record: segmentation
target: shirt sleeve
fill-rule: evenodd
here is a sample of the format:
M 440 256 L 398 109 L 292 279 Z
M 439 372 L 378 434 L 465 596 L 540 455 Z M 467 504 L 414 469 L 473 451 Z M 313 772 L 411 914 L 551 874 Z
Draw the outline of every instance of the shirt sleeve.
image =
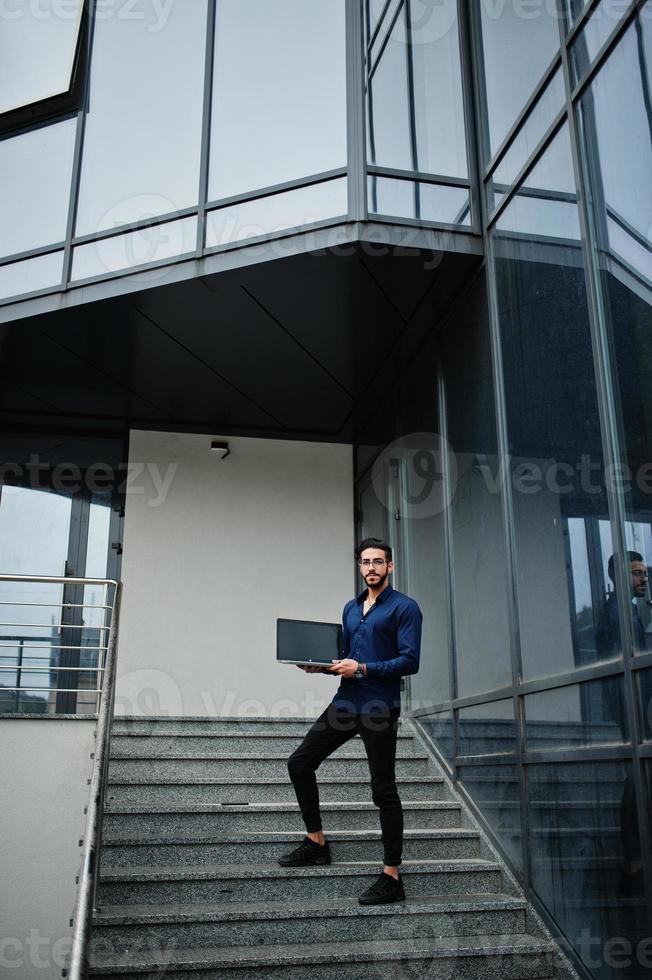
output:
M 347 624 L 347 616 L 349 608 L 349 603 L 344 608 L 342 616 L 342 644 L 341 659 L 345 659 L 349 658 L 350 646 L 350 635 Z
M 417 673 L 419 669 L 422 620 L 422 614 L 416 603 L 411 603 L 402 608 L 398 616 L 397 631 L 397 647 L 398 655 L 390 659 L 367 663 L 366 672 L 369 677 L 381 677 L 400 676 Z

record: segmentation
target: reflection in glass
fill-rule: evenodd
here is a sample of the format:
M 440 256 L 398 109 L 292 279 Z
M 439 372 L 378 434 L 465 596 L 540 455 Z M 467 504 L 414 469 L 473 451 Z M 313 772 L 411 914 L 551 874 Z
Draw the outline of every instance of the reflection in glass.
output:
M 493 178 L 494 183 L 501 185 L 501 189 L 508 189 L 564 105 L 565 95 L 562 71 L 558 69 L 546 87 L 509 148 L 494 171 Z
M 490 150 L 489 156 L 493 156 L 527 102 L 559 48 L 559 33 L 556 13 L 549 4 L 539 4 L 524 17 L 518 4 L 506 3 L 499 8 L 492 4 L 480 3 Z
M 451 224 L 470 225 L 469 192 L 464 188 L 372 176 L 368 176 L 368 197 L 370 213 Z
M 498 838 L 502 846 L 517 867 L 522 867 L 522 841 L 518 789 L 518 767 L 514 764 L 500 764 L 492 760 L 486 762 L 481 766 L 460 766 L 459 771 L 459 778 L 465 788 Z
M 526 736 L 528 750 L 549 748 L 562 749 L 588 745 L 628 741 L 621 677 L 610 677 L 527 695 L 524 699 Z
M 0 586 L 0 621 L 4 624 L 0 629 L 0 651 L 3 655 L 2 664 L 13 669 L 0 672 L 0 711 L 49 711 L 49 694 L 24 690 L 18 692 L 2 691 L 2 687 L 40 688 L 51 687 L 56 677 L 61 631 L 60 610 L 62 587 L 56 584 L 2 582 Z M 0 497 L 0 543 L 2 550 L 2 573 L 18 575 L 63 575 L 68 549 L 72 505 L 70 497 L 25 487 L 3 485 Z M 53 667 L 53 670 L 27 671 L 35 667 Z M 21 603 L 37 603 L 32 607 Z
M 238 204 L 231 205 L 209 212 L 207 216 L 206 247 L 213 247 L 259 237 L 272 235 L 280 231 L 299 227 L 332 218 L 345 216 L 347 212 L 347 185 L 345 177 L 300 188 Z
M 50 1 L 43 4 L 15 4 L 3 9 L 2 26 L 0 33 L 0 113 L 31 104 L 69 91 L 83 11 L 83 0 L 68 0 L 63 6 Z
M 462 708 L 458 712 L 459 740 L 459 750 L 461 756 L 515 752 L 516 748 L 516 738 L 517 734 L 513 700 L 509 698 Z
M 54 287 L 61 283 L 63 272 L 63 250 L 44 255 L 0 266 L 0 298 L 4 299 L 26 293 Z
M 570 60 L 576 84 L 588 69 L 601 48 L 626 12 L 628 6 L 620 0 L 601 0 L 600 4 L 589 16 L 577 37 L 573 41 L 570 51 Z
M 196 248 L 197 218 L 193 216 L 175 221 L 150 226 L 138 230 L 76 246 L 73 251 L 72 280 L 80 280 L 100 276 L 194 252 Z M 142 274 L 154 279 L 159 273 L 155 272 Z
M 459 177 L 468 176 L 456 1 L 448 0 L 435 4 L 419 0 L 408 0 L 401 4 L 391 4 L 369 51 L 367 70 L 369 161 L 377 165 Z M 446 93 L 444 98 L 431 99 L 432 92 Z
M 208 200 L 215 200 L 341 167 L 346 165 L 345 34 L 343 0 L 276 0 L 262 3 L 258 0 L 219 0 L 215 28 L 215 58 Z
M 543 155 L 522 182 L 516 194 L 498 219 L 497 227 L 500 231 L 576 240 L 579 246 L 580 232 L 568 124 L 564 124 Z
M 70 119 L 41 128 L 0 141 L 0 171 L 3 176 L 0 186 L 0 255 L 8 255 L 60 242 L 65 239 L 76 128 L 76 119 Z
M 635 683 L 635 689 L 637 693 L 640 724 L 640 728 L 642 736 L 645 740 L 652 740 L 652 668 L 647 668 L 634 673 Z
M 566 123 L 526 181 L 528 198 L 518 195 L 498 221 L 495 239 L 499 314 L 510 454 L 522 663 L 524 678 L 548 676 L 618 655 L 600 641 L 600 622 L 609 587 L 608 560 L 612 553 L 588 311 L 580 242 L 561 248 L 560 239 L 579 236 L 568 128 Z M 505 233 L 514 229 L 520 233 L 518 237 Z
M 451 449 L 452 504 L 450 508 L 452 528 L 455 637 L 459 697 L 489 691 L 511 683 L 508 600 L 501 504 L 501 480 L 497 456 L 491 352 L 484 291 L 480 283 L 467 292 L 467 304 L 463 316 L 443 331 L 441 340 L 448 420 L 448 439 Z
M 196 205 L 198 195 L 206 24 L 206 0 L 195 0 L 190 4 L 167 4 L 164 22 L 155 5 L 143 5 L 142 16 L 102 16 L 95 20 L 90 85 L 90 107 L 86 120 L 77 219 L 77 235 L 88 234 Z
M 533 885 L 538 895 L 595 977 L 612 978 L 640 975 L 614 966 L 617 960 L 609 955 L 605 941 L 614 937 L 626 937 L 633 947 L 647 934 L 641 865 L 641 853 L 630 764 L 625 762 L 587 762 L 577 763 L 541 764 L 528 766 L 529 819 Z
M 452 711 L 447 711 L 420 717 L 419 721 L 431 738 L 444 757 L 452 764 L 454 759 L 453 724 L 452 715 Z

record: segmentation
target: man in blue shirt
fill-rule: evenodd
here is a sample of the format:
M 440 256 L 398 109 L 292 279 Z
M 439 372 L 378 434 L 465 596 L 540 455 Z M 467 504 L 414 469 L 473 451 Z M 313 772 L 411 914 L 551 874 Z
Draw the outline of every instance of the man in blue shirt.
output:
M 314 724 L 288 761 L 288 768 L 308 834 L 297 848 L 278 859 L 284 867 L 331 864 L 331 853 L 323 834 L 315 772 L 323 760 L 358 733 L 364 744 L 369 765 L 373 800 L 379 811 L 384 857 L 383 870 L 377 881 L 358 898 L 362 905 L 403 901 L 405 894 L 400 872 L 403 838 L 403 813 L 395 777 L 396 742 L 400 707 L 400 680 L 402 676 L 417 673 L 419 666 L 422 616 L 416 601 L 392 588 L 389 578 L 393 568 L 391 547 L 380 539 L 367 538 L 356 548 L 356 559 L 367 588 L 345 606 L 343 613 L 342 659 L 333 662 L 332 668 L 302 667 L 308 672 L 325 672 L 340 675 L 340 685 L 331 703 Z

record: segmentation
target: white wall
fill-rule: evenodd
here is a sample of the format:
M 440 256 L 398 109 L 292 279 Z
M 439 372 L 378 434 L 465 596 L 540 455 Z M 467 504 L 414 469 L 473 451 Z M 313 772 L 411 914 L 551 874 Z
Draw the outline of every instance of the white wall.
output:
M 119 645 L 116 714 L 316 716 L 330 699 L 338 681 L 322 675 L 308 676 L 294 667 L 275 663 L 275 633 L 277 616 L 339 622 L 343 605 L 354 593 L 352 457 L 351 446 L 264 439 L 228 438 L 231 454 L 221 461 L 210 449 L 210 435 L 132 431 L 129 452 L 134 484 L 127 494 L 122 574 L 124 589 Z
M 0 866 L 2 870 L 0 892 L 0 975 L 22 980 L 59 977 L 70 949 L 70 919 L 74 913 L 77 893 L 76 877 L 80 869 L 81 851 L 78 842 L 83 837 L 86 819 L 83 812 L 88 802 L 95 724 L 95 720 L 31 719 L 0 719 L 0 782 L 3 798 L 0 820 Z

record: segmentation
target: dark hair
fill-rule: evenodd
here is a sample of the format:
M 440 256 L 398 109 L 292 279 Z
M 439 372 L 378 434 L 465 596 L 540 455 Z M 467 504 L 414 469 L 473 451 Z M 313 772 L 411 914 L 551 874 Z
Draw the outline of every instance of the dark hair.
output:
M 642 562 L 644 561 L 643 556 L 639 553 L 635 551 L 627 551 L 628 559 L 630 563 L 635 561 Z M 608 576 L 615 585 L 614 572 L 614 555 L 612 554 L 608 561 Z
M 378 549 L 384 551 L 386 560 L 391 563 L 392 559 L 392 549 L 390 545 L 381 539 L 369 537 L 363 540 L 357 547 L 355 551 L 355 559 L 359 560 L 363 551 L 372 548 Z

